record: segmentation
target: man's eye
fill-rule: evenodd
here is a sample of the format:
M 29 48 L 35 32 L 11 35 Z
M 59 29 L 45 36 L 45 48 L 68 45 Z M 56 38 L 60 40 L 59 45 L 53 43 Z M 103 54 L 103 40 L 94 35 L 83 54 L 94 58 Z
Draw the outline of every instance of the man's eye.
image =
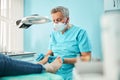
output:
M 59 22 L 63 20 L 59 18 L 60 19 L 53 20 L 53 22 Z

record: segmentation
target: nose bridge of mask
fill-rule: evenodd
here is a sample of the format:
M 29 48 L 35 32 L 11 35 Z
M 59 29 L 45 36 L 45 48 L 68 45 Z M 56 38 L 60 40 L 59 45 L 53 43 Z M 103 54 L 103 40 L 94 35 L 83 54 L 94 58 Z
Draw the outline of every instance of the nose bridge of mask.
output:
M 58 27 L 56 26 L 58 25 L 65 25 L 66 24 L 66 20 L 68 19 L 64 18 L 65 21 L 63 22 L 56 22 L 58 23 L 53 22 L 54 26 Z
M 54 23 L 54 27 L 63 27 L 61 26 L 65 25 L 65 23 L 59 22 L 58 23 Z

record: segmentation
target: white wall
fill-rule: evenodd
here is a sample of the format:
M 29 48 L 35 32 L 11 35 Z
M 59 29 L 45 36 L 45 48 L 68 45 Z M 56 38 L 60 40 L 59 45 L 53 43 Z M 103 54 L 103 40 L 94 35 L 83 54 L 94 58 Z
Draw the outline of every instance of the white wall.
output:
M 8 52 L 18 52 L 23 51 L 23 30 L 18 28 L 16 25 L 16 20 L 21 19 L 23 16 L 23 0 L 0 0 L 0 5 L 1 3 L 0 8 L 0 52 L 5 52 L 3 51 Z M 5 15 L 7 16 L 4 16 Z

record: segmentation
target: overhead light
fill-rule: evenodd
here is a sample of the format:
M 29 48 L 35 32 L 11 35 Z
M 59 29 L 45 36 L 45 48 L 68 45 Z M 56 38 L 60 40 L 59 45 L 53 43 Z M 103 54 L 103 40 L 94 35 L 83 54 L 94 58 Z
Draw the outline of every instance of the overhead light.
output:
M 29 24 L 41 24 L 50 22 L 52 21 L 48 18 L 43 16 L 27 16 L 29 17 L 25 17 L 22 19 L 22 23 Z
M 42 24 L 51 22 L 51 21 L 48 17 L 36 15 L 31 15 L 33 16 L 28 16 L 21 19 L 22 20 L 17 20 L 16 23 L 17 24 L 19 28 L 25 28 L 26 29 L 30 27 L 31 25 L 36 24 Z

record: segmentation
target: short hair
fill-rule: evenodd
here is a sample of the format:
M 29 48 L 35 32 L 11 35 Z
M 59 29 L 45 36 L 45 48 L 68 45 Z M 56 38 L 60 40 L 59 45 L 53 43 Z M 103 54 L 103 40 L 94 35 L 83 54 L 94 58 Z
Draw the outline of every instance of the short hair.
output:
M 51 10 L 51 14 L 58 12 L 61 12 L 62 13 L 64 17 L 69 17 L 69 12 L 68 8 L 62 6 L 58 6 L 56 7 Z

